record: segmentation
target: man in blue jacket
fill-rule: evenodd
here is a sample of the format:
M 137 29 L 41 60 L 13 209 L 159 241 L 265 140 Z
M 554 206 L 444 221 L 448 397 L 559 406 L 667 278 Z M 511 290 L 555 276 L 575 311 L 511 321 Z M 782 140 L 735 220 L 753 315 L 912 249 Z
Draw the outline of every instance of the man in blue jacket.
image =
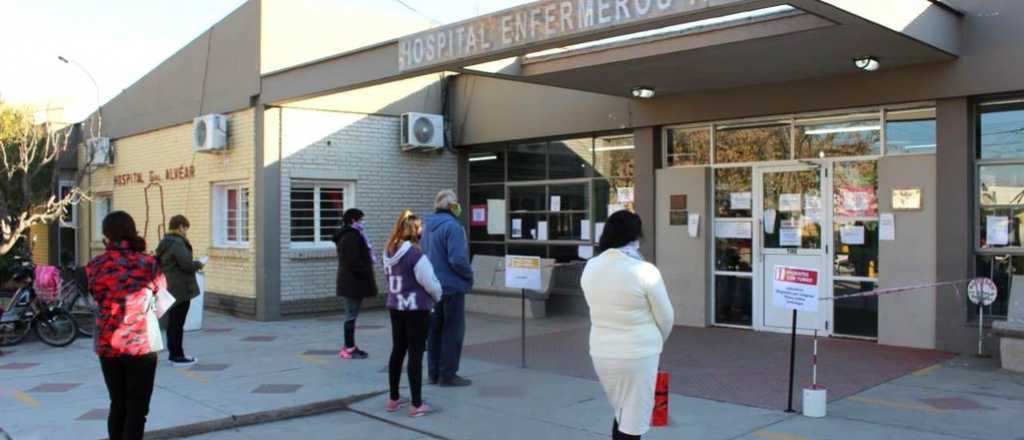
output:
M 470 292 L 473 282 L 473 273 L 468 254 L 468 244 L 465 230 L 458 220 L 461 213 L 461 208 L 454 190 L 442 190 L 436 197 L 436 213 L 426 217 L 421 240 L 422 251 L 428 257 L 441 284 L 443 293 L 442 298 L 435 306 L 431 319 L 428 337 L 428 374 L 430 383 L 445 386 L 466 386 L 471 384 L 470 380 L 457 375 L 462 350 L 465 331 L 465 295 Z

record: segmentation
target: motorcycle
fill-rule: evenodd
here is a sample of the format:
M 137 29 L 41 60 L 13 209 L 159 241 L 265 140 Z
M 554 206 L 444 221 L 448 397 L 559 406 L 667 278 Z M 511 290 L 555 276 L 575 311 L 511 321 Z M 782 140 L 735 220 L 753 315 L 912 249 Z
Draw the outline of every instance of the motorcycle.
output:
M 34 331 L 38 338 L 49 346 L 60 347 L 69 345 L 77 338 L 79 331 L 75 320 L 71 314 L 57 306 L 45 304 L 37 295 L 34 288 L 35 266 L 30 261 L 22 260 L 16 262 L 11 277 L 20 287 L 11 300 L 9 309 L 0 314 L 0 346 L 8 346 L 18 344 L 28 335 L 29 331 Z

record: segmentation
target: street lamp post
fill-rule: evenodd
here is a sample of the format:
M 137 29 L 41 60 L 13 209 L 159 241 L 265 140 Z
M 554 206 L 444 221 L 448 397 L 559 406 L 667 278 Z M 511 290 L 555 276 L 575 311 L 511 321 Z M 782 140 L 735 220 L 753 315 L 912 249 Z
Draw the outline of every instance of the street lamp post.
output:
M 100 99 L 100 90 L 96 81 L 92 74 L 81 64 L 76 61 L 67 58 L 63 56 L 59 55 L 58 60 L 66 64 L 72 64 L 78 68 L 90 80 L 94 87 L 96 110 L 96 136 L 100 136 L 102 132 L 102 107 Z M 57 240 L 58 260 L 58 264 L 62 264 L 63 256 L 62 231 L 61 232 L 62 225 L 58 224 Z M 73 260 L 77 260 L 77 255 L 75 255 Z M 78 225 L 73 225 L 77 229 Z M 78 238 L 76 232 L 76 242 Z M 72 208 L 77 210 L 77 207 Z M 91 183 L 91 174 L 90 181 Z M 59 186 L 58 191 L 60 190 Z

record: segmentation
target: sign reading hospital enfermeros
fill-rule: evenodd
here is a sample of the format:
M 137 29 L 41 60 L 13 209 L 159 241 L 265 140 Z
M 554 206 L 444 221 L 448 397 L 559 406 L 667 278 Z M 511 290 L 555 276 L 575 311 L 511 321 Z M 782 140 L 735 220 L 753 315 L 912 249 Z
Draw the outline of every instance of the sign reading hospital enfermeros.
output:
M 505 287 L 538 291 L 542 290 L 541 257 L 528 256 L 505 255 Z
M 819 274 L 818 270 L 775 265 L 773 273 L 773 303 L 776 307 L 807 312 L 817 312 L 819 299 Z
M 554 40 L 580 36 L 594 31 L 625 24 L 635 24 L 670 15 L 693 12 L 734 2 L 739 0 L 545 0 L 531 3 L 484 16 L 410 35 L 399 40 L 399 71 L 414 70 L 466 58 L 495 54 L 501 51 Z

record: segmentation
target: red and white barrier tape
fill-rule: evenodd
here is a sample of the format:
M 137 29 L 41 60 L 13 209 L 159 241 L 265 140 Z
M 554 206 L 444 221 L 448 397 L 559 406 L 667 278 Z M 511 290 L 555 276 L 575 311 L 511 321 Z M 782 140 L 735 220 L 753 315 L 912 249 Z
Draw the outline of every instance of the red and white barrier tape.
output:
M 924 284 L 882 289 L 878 289 L 846 295 L 838 296 L 832 296 L 819 298 L 820 301 L 837 300 L 843 300 L 852 298 L 875 297 L 892 294 L 902 293 L 910 291 L 937 287 L 952 286 L 959 297 L 960 289 L 958 285 L 970 283 L 971 279 Z

